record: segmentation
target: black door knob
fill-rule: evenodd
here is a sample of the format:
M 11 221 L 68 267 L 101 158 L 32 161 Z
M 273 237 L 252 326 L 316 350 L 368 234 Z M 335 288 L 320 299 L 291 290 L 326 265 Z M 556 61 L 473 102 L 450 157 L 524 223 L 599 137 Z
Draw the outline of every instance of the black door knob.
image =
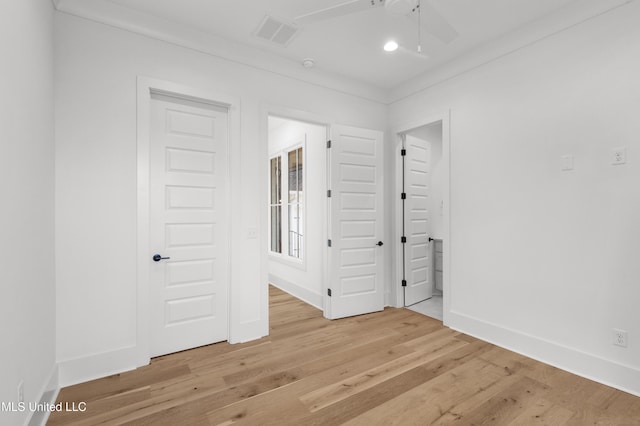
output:
M 380 241 L 375 245 L 380 246 L 384 245 L 383 244 L 383 243 L 384 242 Z
M 157 262 L 161 261 L 159 260 L 170 259 L 170 257 L 163 257 L 159 254 L 155 254 L 152 259 L 156 262 Z

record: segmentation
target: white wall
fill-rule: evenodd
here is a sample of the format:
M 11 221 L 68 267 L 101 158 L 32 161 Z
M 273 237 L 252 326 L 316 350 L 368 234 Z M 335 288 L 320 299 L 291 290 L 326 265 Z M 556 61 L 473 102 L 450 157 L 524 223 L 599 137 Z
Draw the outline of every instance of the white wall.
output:
M 235 238 L 232 244 L 231 261 L 232 339 L 239 341 L 260 337 L 268 332 L 267 314 L 266 193 L 264 184 L 268 176 L 265 109 L 270 105 L 304 111 L 331 118 L 337 122 L 371 128 L 384 128 L 386 118 L 384 105 L 343 94 L 150 38 L 62 13 L 56 13 L 56 170 L 57 353 L 62 383 L 67 384 L 131 367 L 130 351 L 136 346 L 136 77 L 142 75 L 240 97 L 240 135 L 232 136 L 232 143 L 240 144 L 241 157 L 232 164 L 232 195 L 238 204 L 231 226 Z M 260 239 L 248 239 L 248 228 L 261 229 Z
M 304 259 L 300 261 L 289 258 L 284 251 L 282 255 L 269 253 L 269 281 L 276 286 L 322 310 L 322 282 L 324 274 L 323 259 L 325 223 L 326 175 L 326 150 L 327 130 L 325 126 L 274 117 L 270 121 L 268 144 L 269 157 L 285 151 L 302 138 L 306 137 L 304 152 L 304 166 L 305 180 L 304 184 L 305 212 L 304 243 Z M 288 233 L 283 228 L 283 241 Z M 283 215 L 287 214 L 283 209 Z
M 2 55 L 2 77 L 0 81 L 0 121 L 1 125 L 0 190 L 2 205 L 0 212 L 0 270 L 2 278 L 0 305 L 0 323 L 2 327 L 2 342 L 0 350 L 0 401 L 17 403 L 19 382 L 23 379 L 25 403 L 39 401 L 50 384 L 56 387 L 55 349 L 54 219 L 53 71 L 53 10 L 51 2 L 39 0 L 0 2 L 0 51 Z M 0 425 L 23 425 L 31 414 L 27 411 L 20 413 L 0 412 Z
M 398 125 L 451 110 L 451 221 L 450 310 L 444 318 L 453 327 L 592 378 L 640 394 L 640 284 L 640 263 L 637 258 L 640 251 L 640 113 L 638 101 L 640 90 L 640 2 L 636 1 L 587 21 L 424 90 L 390 105 L 390 123 Z M 629 163 L 622 166 L 611 166 L 611 149 L 626 145 Z M 613 327 L 629 330 L 628 349 L 611 345 Z M 561 155 L 575 155 L 575 171 L 561 172 Z

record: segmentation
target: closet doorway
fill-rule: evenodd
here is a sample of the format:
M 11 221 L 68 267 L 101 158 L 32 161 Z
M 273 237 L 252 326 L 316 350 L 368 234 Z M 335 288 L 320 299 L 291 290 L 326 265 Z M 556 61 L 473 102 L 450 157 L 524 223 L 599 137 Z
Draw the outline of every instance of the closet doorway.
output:
M 401 301 L 403 306 L 443 321 L 445 218 L 445 190 L 448 186 L 448 166 L 444 160 L 443 140 L 444 142 L 443 119 L 399 133 L 401 144 L 402 185 L 401 194 L 402 210 L 401 251 L 402 297 Z

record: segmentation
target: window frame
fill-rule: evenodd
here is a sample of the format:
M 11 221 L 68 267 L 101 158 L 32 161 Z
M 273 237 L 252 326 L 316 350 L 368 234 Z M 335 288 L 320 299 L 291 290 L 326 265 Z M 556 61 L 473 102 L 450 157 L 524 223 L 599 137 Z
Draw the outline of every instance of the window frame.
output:
M 268 199 L 268 213 L 269 235 L 268 239 L 269 253 L 280 255 L 283 253 L 282 235 L 282 221 L 283 203 L 282 172 L 282 155 L 278 154 L 269 157 L 269 179 L 268 192 L 269 190 Z M 272 215 L 273 207 L 280 207 L 280 223 L 278 228 L 280 232 L 280 238 L 278 247 L 280 251 L 273 251 L 273 226 L 272 221 L 273 213 Z M 280 199 L 275 203 L 272 202 L 273 181 L 272 166 L 272 162 L 277 159 L 279 159 L 279 173 L 278 177 L 280 181 L 279 184 L 279 194 Z
M 268 253 L 271 259 L 278 260 L 291 265 L 306 270 L 307 244 L 305 237 L 307 233 L 307 198 L 304 194 L 307 189 L 307 172 L 305 167 L 307 163 L 306 155 L 306 134 L 297 142 L 270 154 L 268 160 L 269 171 L 268 194 Z M 302 148 L 302 183 L 303 181 L 302 199 L 299 204 L 302 208 L 302 224 L 301 228 L 302 242 L 302 258 L 289 255 L 289 205 L 289 171 L 288 154 Z M 280 236 L 281 240 L 280 252 L 272 251 L 272 236 L 271 190 L 272 186 L 271 165 L 271 160 L 281 157 L 280 180 L 281 200 L 280 204 L 281 208 Z

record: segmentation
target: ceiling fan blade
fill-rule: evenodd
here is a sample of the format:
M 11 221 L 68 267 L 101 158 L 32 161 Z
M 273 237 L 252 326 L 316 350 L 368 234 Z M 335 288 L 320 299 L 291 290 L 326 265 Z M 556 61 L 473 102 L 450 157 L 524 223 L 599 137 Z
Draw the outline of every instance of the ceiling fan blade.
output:
M 420 3 L 420 11 L 421 15 L 420 18 L 422 27 L 431 34 L 446 44 L 451 42 L 458 37 L 458 33 L 453 26 L 452 27 L 441 14 L 425 1 L 423 0 Z M 418 12 L 414 12 L 408 16 L 417 23 L 418 17 Z
M 294 18 L 295 22 L 301 25 L 305 25 L 341 16 L 366 10 L 373 7 L 376 7 L 382 4 L 379 0 L 349 0 L 330 7 L 305 14 Z

